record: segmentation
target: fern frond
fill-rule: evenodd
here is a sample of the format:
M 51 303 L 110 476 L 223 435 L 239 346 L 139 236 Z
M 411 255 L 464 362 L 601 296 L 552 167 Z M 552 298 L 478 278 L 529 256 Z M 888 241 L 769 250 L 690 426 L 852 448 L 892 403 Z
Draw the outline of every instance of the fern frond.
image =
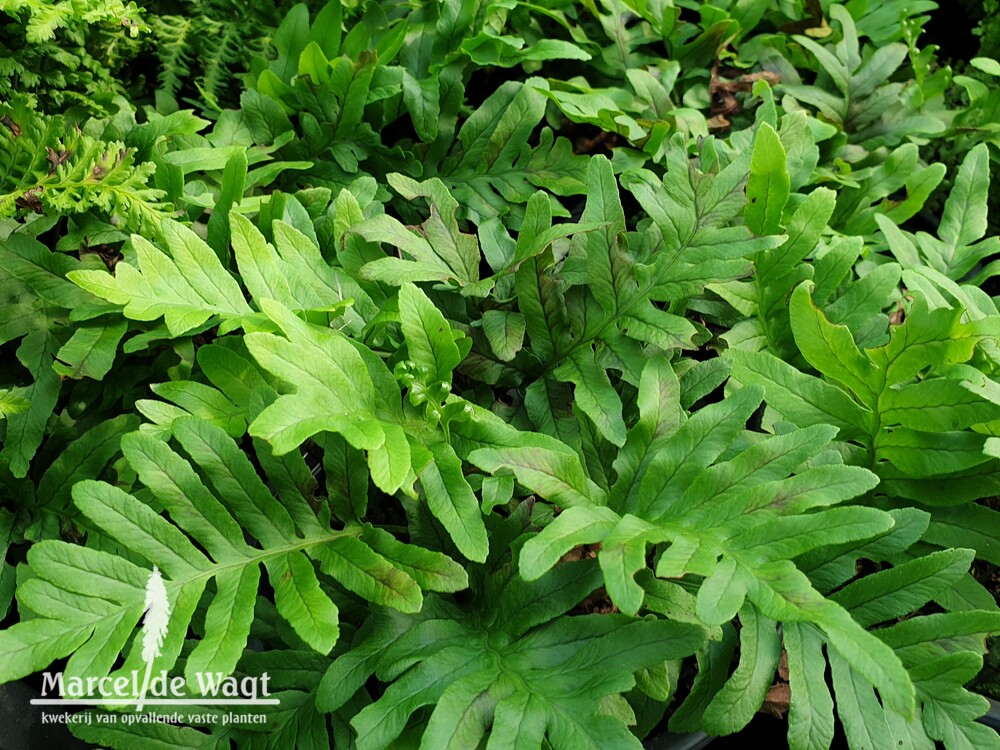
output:
M 162 228 L 170 251 L 167 255 L 143 237 L 134 238 L 138 260 L 137 267 L 125 262 L 117 264 L 115 276 L 103 271 L 87 271 L 72 274 L 73 281 L 94 294 L 113 303 L 125 305 L 123 314 L 130 319 L 153 320 L 163 315 L 168 331 L 179 336 L 219 315 L 224 332 L 245 324 L 253 313 L 239 286 L 222 265 L 212 248 L 192 230 L 174 222 L 167 222 Z M 289 225 L 279 221 L 274 223 L 275 247 L 244 217 L 234 213 L 231 217 L 234 253 L 243 281 L 259 308 L 272 299 L 295 311 L 342 309 L 348 331 L 359 331 L 377 314 L 377 308 L 359 284 L 339 268 L 327 265 L 314 243 Z M 212 279 L 210 286 L 203 283 L 206 278 Z
M 179 655 L 196 607 L 211 579 L 216 584 L 205 615 L 205 634 L 186 658 L 185 672 L 233 672 L 246 647 L 263 563 L 274 591 L 276 608 L 306 645 L 325 655 L 339 639 L 338 609 L 318 577 L 316 567 L 362 598 L 409 613 L 421 609 L 422 589 L 408 571 L 408 563 L 441 574 L 449 591 L 466 585 L 463 570 L 443 555 L 397 542 L 384 557 L 365 541 L 364 527 L 333 529 L 310 508 L 304 497 L 275 499 L 243 451 L 220 428 L 195 417 L 181 417 L 171 424 L 172 435 L 190 458 L 186 460 L 169 445 L 144 431 L 123 436 L 120 450 L 143 483 L 169 515 L 170 521 L 137 497 L 107 483 L 87 480 L 74 485 L 73 498 L 81 512 L 107 537 L 162 570 L 172 610 L 155 669 L 171 669 Z M 112 553 L 56 541 L 35 544 L 28 554 L 36 576 L 17 594 L 20 605 L 38 614 L 0 633 L 0 678 L 5 682 L 44 668 L 54 659 L 75 652 L 66 667 L 67 675 L 108 675 L 123 649 L 129 648 L 123 668 L 126 674 L 145 669 L 143 639 L 131 637 L 146 607 L 147 570 Z M 415 572 L 427 588 L 441 588 L 427 577 Z M 193 676 L 188 688 L 197 689 Z
M 64 119 L 58 116 L 46 117 L 34 111 L 31 98 L 20 96 L 0 107 L 0 216 L 15 216 L 21 210 L 74 214 L 96 209 L 108 217 L 114 225 L 156 236 L 161 220 L 173 215 L 171 205 L 159 202 L 166 193 L 147 185 L 156 167 L 151 163 L 135 164 L 133 151 L 120 142 L 99 140 L 67 125 Z
M 890 511 L 896 524 L 888 533 L 862 545 L 833 545 L 804 555 L 796 562 L 822 592 L 839 589 L 830 596 L 848 609 L 854 618 L 867 627 L 888 623 L 871 631 L 895 651 L 908 671 L 918 695 L 918 716 L 908 719 L 878 702 L 869 682 L 843 661 L 818 633 L 796 623 L 784 628 L 784 642 L 788 657 L 791 704 L 789 716 L 789 746 L 796 750 L 824 745 L 818 739 L 833 735 L 833 717 L 830 693 L 821 675 L 830 663 L 838 713 L 852 747 L 863 745 L 866 735 L 874 747 L 896 745 L 900 737 L 912 736 L 915 746 L 930 746 L 930 740 L 943 741 L 946 748 L 998 748 L 1000 741 L 995 732 L 971 720 L 988 710 L 986 701 L 963 687 L 981 668 L 985 637 L 1000 626 L 1000 614 L 993 605 L 990 611 L 972 611 L 968 602 L 948 602 L 963 582 L 973 551 L 955 548 L 920 555 L 915 542 L 926 535 L 931 516 L 912 507 Z M 861 558 L 879 563 L 888 562 L 894 566 L 843 585 L 854 577 Z M 931 600 L 952 611 L 907 617 Z
M 606 708 L 635 685 L 635 672 L 686 656 L 719 631 L 692 623 L 612 614 L 568 616 L 568 612 L 599 585 L 600 573 L 594 560 L 576 560 L 561 565 L 537 581 L 527 582 L 517 576 L 513 563 L 490 573 L 480 570 L 471 601 L 457 604 L 430 596 L 420 614 L 389 618 L 384 611 L 374 611 L 364 629 L 367 636 L 332 664 L 320 684 L 317 701 L 322 710 L 336 710 L 357 695 L 366 705 L 351 718 L 359 750 L 381 750 L 395 746 L 415 710 L 428 705 L 430 717 L 415 730 L 422 736 L 419 747 L 455 750 L 482 746 L 488 733 L 489 747 L 631 750 L 642 746 L 628 729 L 624 715 Z M 370 703 L 364 685 L 371 676 L 390 683 L 378 699 Z M 436 634 L 429 648 L 428 633 Z
M 107 24 L 111 26 L 128 28 L 131 36 L 135 37 L 145 27 L 134 2 L 124 3 L 120 0 L 77 0 L 71 3 L 48 0 L 0 0 L 0 10 L 26 21 L 26 38 L 31 43 L 39 43 L 54 39 L 58 30 L 73 31 L 75 25 L 82 23 L 88 25 Z
M 246 24 L 227 23 L 217 24 L 212 37 L 212 44 L 202 48 L 202 59 L 203 73 L 198 80 L 199 88 L 209 101 L 218 101 L 224 94 L 224 89 L 232 79 L 232 71 L 239 68 L 244 53 L 243 44 L 247 29 Z
M 71 2 L 56 2 L 52 0 L 0 0 L 0 13 L 11 14 L 17 21 L 5 24 L 0 45 L 0 57 L 16 60 L 11 78 L 0 76 L 0 95 L 29 91 L 35 92 L 50 111 L 67 109 L 66 104 L 81 104 L 84 113 L 104 113 L 108 93 L 124 93 L 125 87 L 119 75 L 122 61 L 136 49 L 132 41 L 148 29 L 135 3 L 118 0 L 75 0 Z
M 157 80 L 160 90 L 176 97 L 187 84 L 197 88 L 206 103 L 215 108 L 234 98 L 228 89 L 236 74 L 246 70 L 252 57 L 262 55 L 276 20 L 270 18 L 267 8 L 243 7 L 235 3 L 190 2 L 182 14 L 167 14 L 151 17 L 150 22 L 153 33 L 150 37 L 151 47 L 160 64 Z
M 156 43 L 156 50 L 160 65 L 157 78 L 159 89 L 175 96 L 190 73 L 191 43 L 190 38 L 196 20 L 183 16 L 163 15 L 154 17 L 151 22 Z
M 601 545 L 597 555 L 608 596 L 623 613 L 658 610 L 672 580 L 694 574 L 701 580 L 689 616 L 729 629 L 733 617 L 739 618 L 739 664 L 730 676 L 728 668 L 738 641 L 733 633 L 699 653 L 699 674 L 689 696 L 672 717 L 671 730 L 729 734 L 743 729 L 760 707 L 774 678 L 784 639 L 792 685 L 791 746 L 797 750 L 828 746 L 833 732 L 833 702 L 816 661 L 829 659 L 840 718 L 850 739 L 866 731 L 883 733 L 869 743 L 851 740 L 851 747 L 891 747 L 904 732 L 924 742 L 943 739 L 948 748 L 997 746 L 972 722 L 986 707 L 962 687 L 981 667 L 982 639 L 1000 625 L 997 611 L 952 612 L 925 629 L 899 622 L 932 601 L 940 601 L 966 575 L 974 554 L 970 549 L 949 549 L 909 558 L 901 554 L 927 531 L 930 515 L 916 511 L 890 513 L 870 507 L 834 507 L 874 487 L 876 476 L 864 469 L 844 465 L 830 446 L 836 429 L 822 424 L 763 437 L 745 432 L 746 421 L 761 402 L 762 390 L 750 385 L 686 418 L 680 406 L 678 383 L 667 363 L 651 361 L 643 371 L 639 387 L 639 418 L 614 464 L 619 474 L 604 505 L 583 499 L 569 503 L 553 489 L 553 457 L 544 450 L 482 445 L 467 458 L 489 472 L 512 472 L 520 483 L 566 508 L 520 549 L 520 574 L 531 581 L 558 567 L 564 553 L 580 545 Z M 859 558 L 891 562 L 893 567 L 851 582 Z M 646 567 L 649 544 L 664 545 L 655 565 L 656 579 Z

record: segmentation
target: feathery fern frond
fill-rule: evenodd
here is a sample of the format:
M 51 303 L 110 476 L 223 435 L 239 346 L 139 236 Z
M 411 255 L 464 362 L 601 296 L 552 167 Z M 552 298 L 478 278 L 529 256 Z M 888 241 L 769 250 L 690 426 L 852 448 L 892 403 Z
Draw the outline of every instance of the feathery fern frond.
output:
M 105 112 L 109 93 L 123 93 L 125 86 L 118 75 L 122 62 L 136 47 L 135 39 L 140 33 L 148 30 L 135 3 L 118 0 L 75 0 L 71 3 L 52 0 L 0 0 L 0 12 L 11 15 L 16 21 L 4 25 L 0 40 L 0 58 L 11 61 L 3 64 L 10 76 L 0 76 L 0 95 L 8 96 L 14 93 L 34 92 L 44 101 L 48 112 L 55 111 L 52 105 L 64 111 L 71 105 L 79 105 L 85 113 Z
M 230 86 L 237 75 L 248 70 L 252 58 L 265 55 L 269 37 L 279 19 L 274 18 L 275 4 L 212 2 L 185 2 L 163 14 L 150 16 L 149 23 L 153 33 L 149 37 L 151 51 L 159 60 L 157 79 L 159 90 L 176 97 L 187 86 L 192 94 L 197 90 L 210 107 L 217 108 L 237 101 Z
M 156 48 L 160 63 L 160 68 L 157 74 L 157 80 L 160 89 L 171 95 L 176 95 L 191 72 L 192 44 L 191 37 L 195 34 L 197 19 L 179 15 L 159 15 L 151 18 L 151 26 L 156 40 Z
M 200 59 L 202 74 L 196 80 L 200 91 L 208 103 L 216 104 L 225 94 L 224 89 L 233 79 L 233 70 L 239 70 L 240 63 L 249 58 L 250 51 L 246 48 L 253 39 L 252 30 L 247 24 L 229 23 L 214 23 L 204 29 L 211 37 L 213 43 L 206 49 L 202 48 Z
M 0 216 L 14 216 L 23 210 L 72 214 L 95 210 L 108 217 L 113 224 L 154 236 L 158 233 L 160 220 L 173 214 L 169 204 L 159 203 L 165 193 L 147 185 L 155 169 L 152 163 L 135 164 L 133 150 L 126 148 L 123 143 L 101 141 L 69 126 L 61 116 L 43 116 L 34 109 L 32 98 L 17 95 L 9 102 L 0 103 Z
M 127 28 L 134 38 L 144 27 L 135 2 L 124 3 L 120 0 L 86 0 L 69 3 L 49 0 L 0 0 L 0 10 L 25 20 L 26 38 L 33 43 L 44 42 L 54 38 L 58 29 L 73 32 L 73 27 L 81 22 L 88 25 L 101 24 Z

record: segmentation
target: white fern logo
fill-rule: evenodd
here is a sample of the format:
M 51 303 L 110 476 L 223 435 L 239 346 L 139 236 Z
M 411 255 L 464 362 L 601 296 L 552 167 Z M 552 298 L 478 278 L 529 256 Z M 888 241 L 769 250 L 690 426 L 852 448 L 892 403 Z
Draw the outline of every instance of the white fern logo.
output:
M 155 564 L 146 585 L 145 612 L 142 629 L 142 657 L 146 665 L 142 689 L 136 705 L 136 711 L 141 711 L 150 682 L 154 660 L 160 655 L 163 642 L 166 635 L 170 613 L 170 605 L 163 579 Z
M 201 671 L 193 673 L 197 684 L 188 685 L 185 676 L 169 676 L 167 663 L 153 676 L 154 663 L 161 657 L 171 615 L 171 607 L 164 580 L 158 568 L 154 566 L 146 582 L 144 614 L 141 627 L 141 657 L 146 669 L 132 669 L 128 675 L 65 676 L 63 672 L 43 673 L 41 697 L 30 699 L 31 705 L 83 706 L 134 705 L 138 713 L 146 706 L 163 705 L 280 705 L 280 699 L 271 695 L 268 684 L 270 676 L 267 672 L 239 677 L 220 671 Z M 222 724 L 263 723 L 264 714 L 223 714 Z M 137 720 L 157 719 L 148 714 L 131 717 Z M 84 712 L 79 716 L 91 716 Z

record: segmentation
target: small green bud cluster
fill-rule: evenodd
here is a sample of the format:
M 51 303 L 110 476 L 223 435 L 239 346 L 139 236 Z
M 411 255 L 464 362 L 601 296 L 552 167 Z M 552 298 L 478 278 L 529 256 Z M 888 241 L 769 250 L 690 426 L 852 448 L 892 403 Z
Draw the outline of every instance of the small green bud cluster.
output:
M 423 406 L 426 419 L 431 425 L 445 424 L 455 419 L 470 419 L 474 413 L 473 405 L 466 403 L 445 404 L 452 391 L 451 383 L 443 380 L 430 380 L 431 369 L 425 365 L 418 365 L 410 360 L 403 360 L 396 365 L 394 372 L 396 378 L 407 390 L 407 398 L 414 407 Z

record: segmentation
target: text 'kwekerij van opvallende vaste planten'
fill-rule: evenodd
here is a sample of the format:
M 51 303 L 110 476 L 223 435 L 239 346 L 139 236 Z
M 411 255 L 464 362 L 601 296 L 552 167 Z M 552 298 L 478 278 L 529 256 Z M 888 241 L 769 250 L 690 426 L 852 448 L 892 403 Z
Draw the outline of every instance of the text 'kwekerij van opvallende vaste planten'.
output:
M 996 2 L 773 0 L 416 0 L 307 2 L 0 0 L 0 615 L 0 683 L 22 682 L 39 697 L 17 709 L 66 726 L 82 743 L 109 748 L 295 748 L 462 750 L 636 750 L 664 731 L 737 734 L 761 711 L 780 716 L 792 750 L 1000 749 L 1000 736 L 978 720 L 1000 689 L 1000 660 L 988 637 L 1000 632 L 1000 213 L 991 211 L 1000 145 Z

